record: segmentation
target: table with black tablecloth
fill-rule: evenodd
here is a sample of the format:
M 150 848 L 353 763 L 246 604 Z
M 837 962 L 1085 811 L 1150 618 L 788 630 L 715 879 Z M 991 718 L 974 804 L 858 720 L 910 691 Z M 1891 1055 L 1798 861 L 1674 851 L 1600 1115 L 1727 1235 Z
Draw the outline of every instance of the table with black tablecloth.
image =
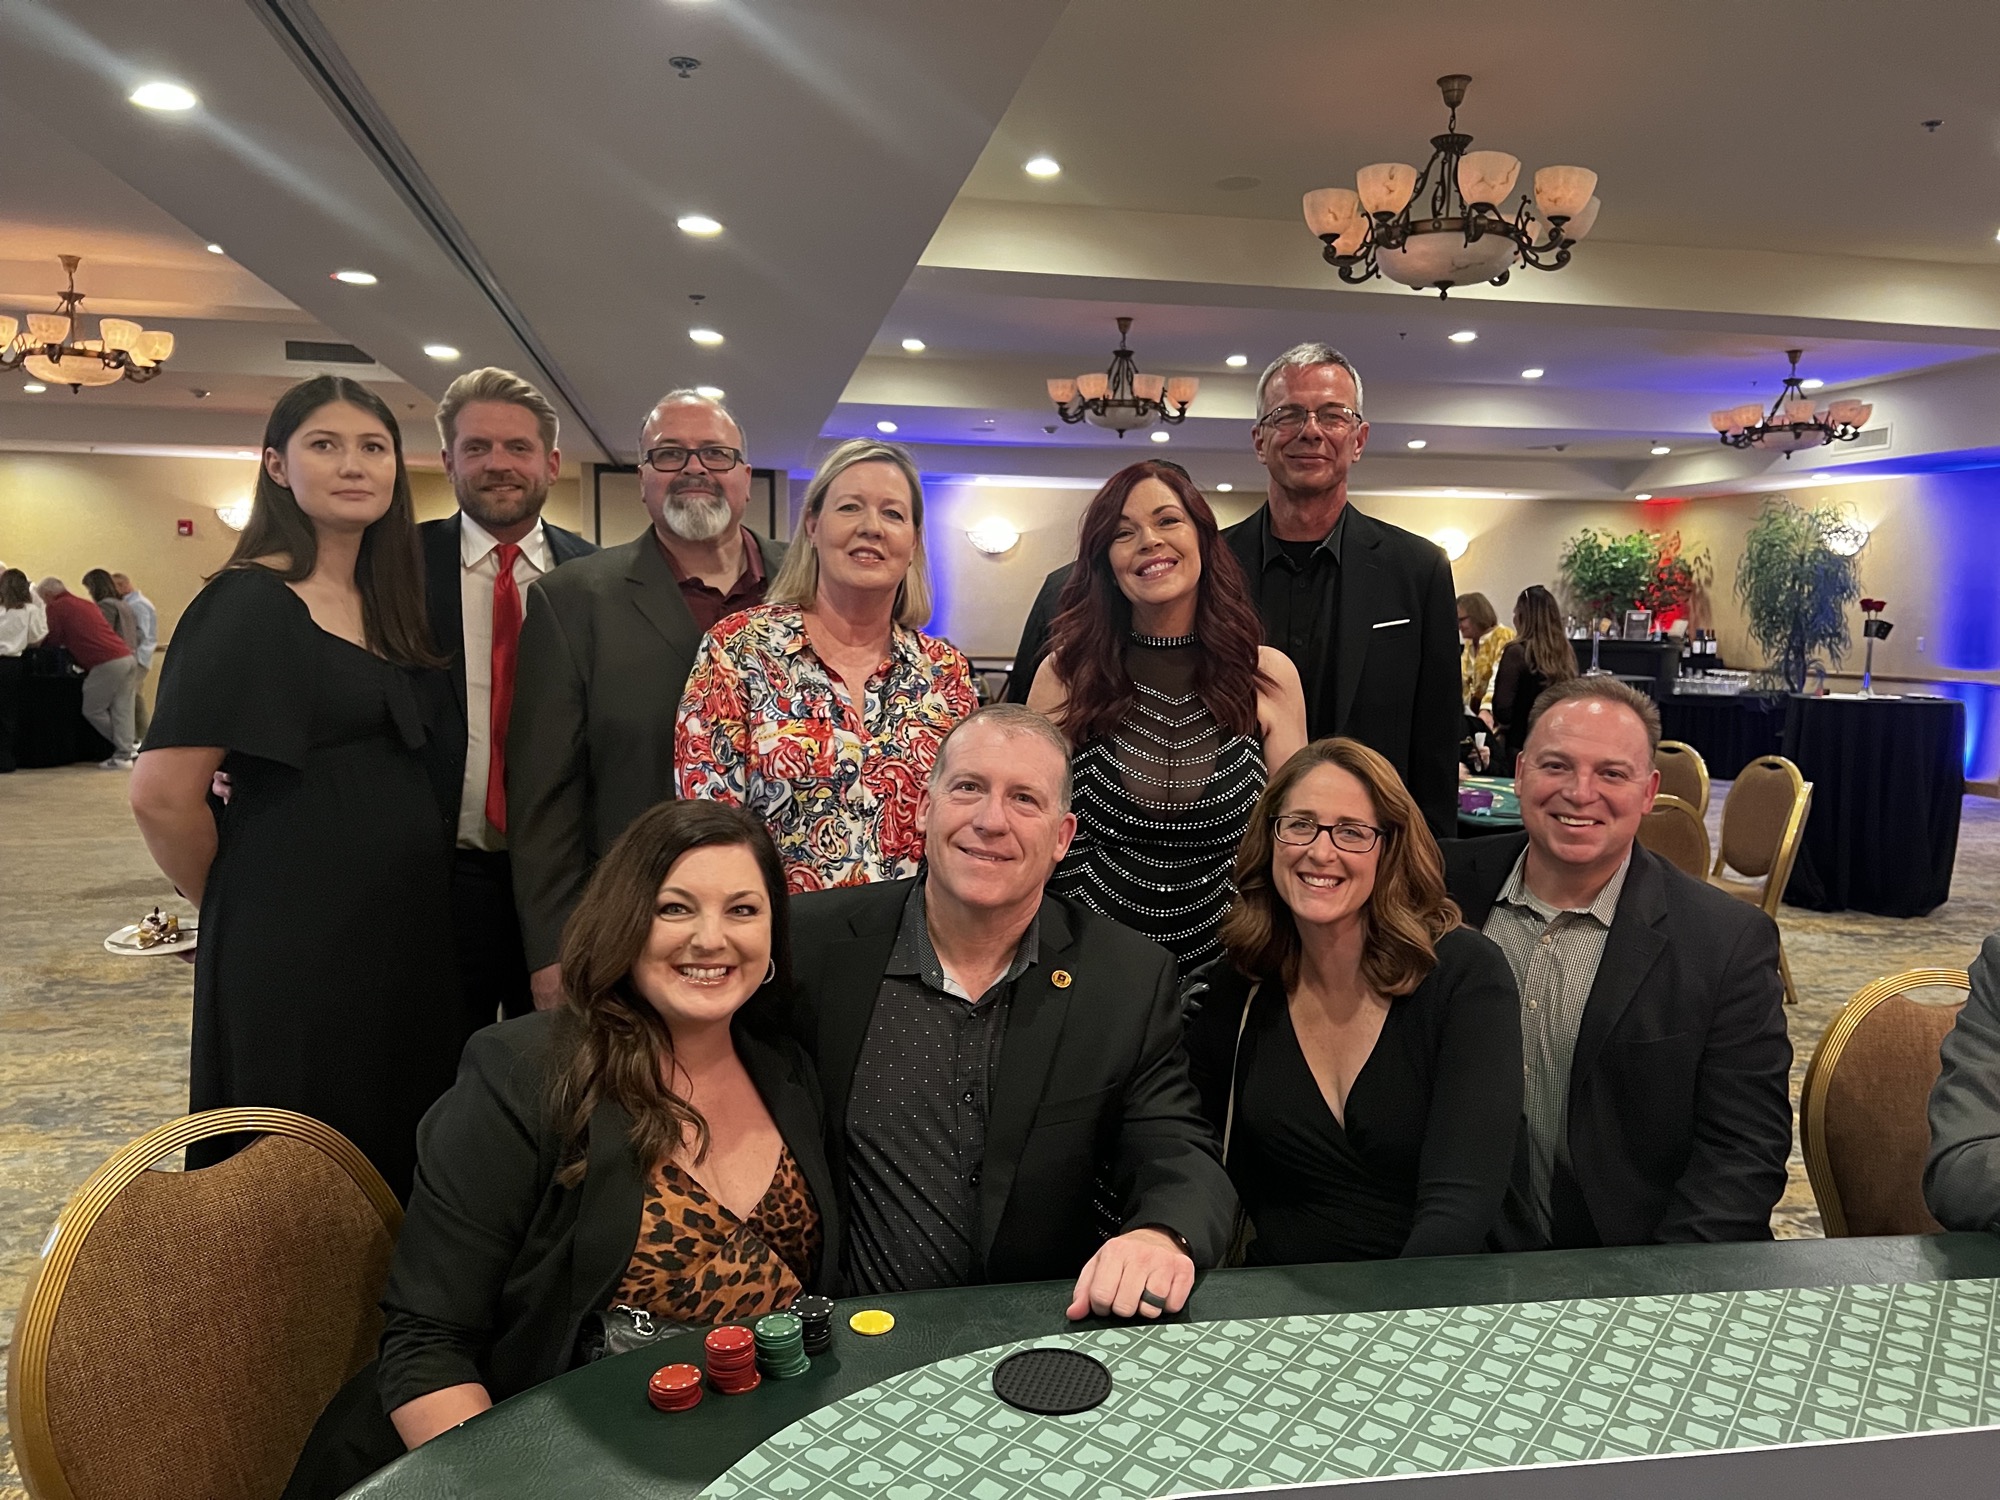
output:
M 100 761 L 113 754 L 113 747 L 82 716 L 83 677 L 67 669 L 67 657 L 39 646 L 24 653 L 25 669 L 20 680 L 19 716 L 14 737 L 16 763 L 24 769 L 57 766 L 83 761 Z
M 1971 1487 L 1999 1461 L 2000 1366 L 1983 1359 L 1994 1327 L 2000 1236 L 1951 1234 L 1923 1237 L 1677 1245 L 1211 1271 L 1201 1277 L 1184 1315 L 1163 1326 L 1068 1325 L 1068 1283 L 1039 1283 L 902 1294 L 839 1304 L 834 1347 L 805 1374 L 667 1415 L 647 1405 L 647 1377 L 663 1363 L 700 1359 L 697 1333 L 585 1367 L 505 1402 L 406 1456 L 351 1492 L 351 1500 L 505 1500 L 574 1495 L 600 1500 L 686 1500 L 697 1495 L 906 1496 L 940 1500 L 1270 1492 L 1255 1470 L 1317 1483 L 1397 1479 L 1395 1496 L 1478 1495 L 1791 1496 L 1805 1466 L 1845 1465 L 1825 1489 L 1857 1497 L 1897 1496 L 1913 1463 L 1934 1479 L 1975 1451 Z M 1094 1348 L 1114 1372 L 1114 1399 L 1097 1413 L 1028 1419 L 995 1401 L 988 1380 L 1002 1347 L 1029 1340 Z M 1762 1480 L 1660 1490 L 1616 1459 L 1660 1476 L 1693 1463 L 1761 1466 Z M 896 1327 L 880 1339 L 850 1332 L 847 1314 L 871 1305 L 893 1312 Z
M 1730 781 L 1750 762 L 1761 756 L 1781 753 L 1785 710 L 1784 698 L 1750 694 L 1730 695 L 1674 694 L 1658 698 L 1663 738 L 1690 744 L 1702 757 L 1713 780 Z
M 1892 917 L 1923 916 L 1950 896 L 1964 788 L 1965 704 L 1940 698 L 1793 695 L 1787 699 L 1783 752 L 1813 786 L 1811 807 L 1785 898 L 1789 904 L 1824 911 L 1854 909 Z

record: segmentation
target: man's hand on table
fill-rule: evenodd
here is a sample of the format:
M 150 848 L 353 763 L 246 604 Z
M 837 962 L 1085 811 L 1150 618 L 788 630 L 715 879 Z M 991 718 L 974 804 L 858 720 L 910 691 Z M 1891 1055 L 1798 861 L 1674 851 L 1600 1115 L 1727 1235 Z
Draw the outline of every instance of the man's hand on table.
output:
M 1195 1265 L 1172 1236 L 1159 1228 L 1141 1227 L 1105 1242 L 1081 1271 L 1067 1315 L 1073 1320 L 1094 1315 L 1155 1318 L 1182 1309 L 1194 1285 Z

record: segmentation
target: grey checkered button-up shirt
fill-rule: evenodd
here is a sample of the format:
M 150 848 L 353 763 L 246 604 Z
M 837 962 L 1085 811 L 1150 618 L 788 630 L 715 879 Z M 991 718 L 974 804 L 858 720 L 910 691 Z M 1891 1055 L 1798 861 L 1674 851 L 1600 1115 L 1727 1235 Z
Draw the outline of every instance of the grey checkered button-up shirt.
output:
M 1525 1114 L 1529 1144 L 1528 1182 L 1516 1182 L 1530 1210 L 1533 1227 L 1545 1241 L 1551 1232 L 1550 1193 L 1555 1163 L 1566 1159 L 1566 1106 L 1572 1060 L 1581 1022 L 1630 865 L 1630 852 L 1588 908 L 1567 910 L 1551 906 L 1533 894 L 1525 882 L 1525 849 L 1489 913 L 1482 931 L 1502 949 L 1516 978 L 1521 1000 Z

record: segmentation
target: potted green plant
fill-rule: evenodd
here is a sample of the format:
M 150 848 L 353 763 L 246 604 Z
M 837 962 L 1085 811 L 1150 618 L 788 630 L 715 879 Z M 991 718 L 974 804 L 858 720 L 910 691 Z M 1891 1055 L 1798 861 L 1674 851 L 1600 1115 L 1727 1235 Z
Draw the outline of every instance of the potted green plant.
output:
M 1599 674 L 1599 647 L 1602 619 L 1620 617 L 1640 601 L 1655 580 L 1659 551 L 1658 538 L 1642 530 L 1621 537 L 1606 528 L 1588 528 L 1567 541 L 1558 559 L 1558 575 L 1572 607 L 1585 613 L 1590 621 L 1592 648 L 1590 673 Z
M 1855 528 L 1840 506 L 1829 504 L 1807 509 L 1794 504 L 1787 495 L 1767 499 L 1745 540 L 1733 590 L 1745 613 L 1748 632 L 1770 657 L 1770 669 L 1792 693 L 1802 690 L 1814 656 L 1821 653 L 1836 667 L 1851 643 L 1846 609 L 1861 596 Z

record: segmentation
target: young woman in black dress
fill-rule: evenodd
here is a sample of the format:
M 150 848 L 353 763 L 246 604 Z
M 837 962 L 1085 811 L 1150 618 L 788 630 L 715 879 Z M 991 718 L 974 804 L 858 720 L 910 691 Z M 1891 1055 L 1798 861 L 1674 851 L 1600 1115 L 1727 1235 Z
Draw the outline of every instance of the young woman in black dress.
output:
M 1514 639 L 1505 646 L 1497 664 L 1491 713 L 1484 716 L 1486 726 L 1493 731 L 1490 774 L 1511 777 L 1527 733 L 1527 725 L 1535 701 L 1545 689 L 1578 674 L 1574 646 L 1565 634 L 1559 605 L 1546 587 L 1532 584 L 1517 597 L 1513 612 Z
M 1073 766 L 1077 835 L 1049 887 L 1166 945 L 1185 968 L 1200 964 L 1217 952 L 1216 930 L 1231 899 L 1229 867 L 1267 773 L 1305 743 L 1305 708 L 1298 670 L 1282 652 L 1260 644 L 1261 625 L 1234 555 L 1221 541 L 1213 512 L 1186 474 L 1173 464 L 1143 460 L 1112 476 L 1087 508 L 1081 523 L 1078 561 L 1060 597 L 1050 649 L 1031 688 L 1027 705 L 1055 720 L 1076 749 Z
M 269 419 L 250 520 L 228 563 L 187 607 L 166 650 L 155 715 L 132 778 L 132 809 L 158 866 L 201 911 L 192 1042 L 191 1109 L 274 1105 L 316 1117 L 342 1131 L 366 1153 L 400 1198 L 409 1194 L 418 1118 L 452 1082 L 464 1035 L 448 895 L 451 834 L 425 759 L 422 674 L 439 666 L 427 629 L 409 485 L 394 419 L 381 399 L 354 381 L 327 375 L 297 385 L 281 397 Z M 190 1168 L 220 1160 L 236 1143 L 220 1140 L 189 1151 Z M 208 795 L 218 769 L 229 777 L 226 806 Z
M 1336 738 L 1312 742 L 1273 776 L 1252 816 L 1236 866 L 1237 901 L 1221 930 L 1227 956 L 1211 967 L 1187 1036 L 1195 1083 L 1225 1145 L 1225 1162 L 1255 1233 L 1248 1259 L 1261 1264 L 1475 1253 L 1485 1248 L 1506 1191 L 1523 1112 L 1522 1047 L 1517 988 L 1500 948 L 1461 921 L 1445 890 L 1441 853 L 1389 762 L 1356 741 Z

